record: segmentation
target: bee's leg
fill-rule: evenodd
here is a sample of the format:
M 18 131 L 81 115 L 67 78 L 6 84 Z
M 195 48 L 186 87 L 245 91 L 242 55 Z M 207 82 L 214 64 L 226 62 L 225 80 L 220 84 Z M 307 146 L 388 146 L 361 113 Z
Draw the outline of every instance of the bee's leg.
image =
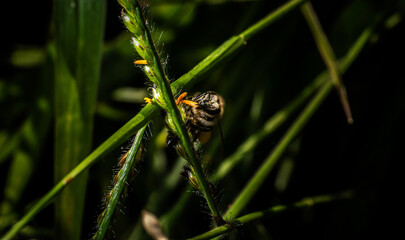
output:
M 150 104 L 154 103 L 152 102 L 154 101 L 150 98 L 146 97 L 144 99 L 145 103 Z

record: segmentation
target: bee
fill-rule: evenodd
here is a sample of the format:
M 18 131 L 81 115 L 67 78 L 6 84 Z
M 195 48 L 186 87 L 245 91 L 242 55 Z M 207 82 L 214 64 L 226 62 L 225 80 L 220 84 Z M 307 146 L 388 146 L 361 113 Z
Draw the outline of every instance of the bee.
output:
M 223 114 L 225 105 L 224 100 L 220 95 L 212 91 L 207 92 L 195 94 L 190 100 L 198 105 L 193 105 L 185 104 L 184 108 L 186 113 L 186 125 L 187 129 L 193 137 L 193 141 L 199 140 L 202 144 L 208 142 L 209 138 L 207 135 L 210 135 L 212 128 L 217 125 Z
M 208 142 L 211 136 L 212 129 L 218 124 L 224 112 L 225 102 L 223 98 L 217 93 L 213 91 L 209 91 L 202 93 L 196 93 L 191 96 L 187 96 L 187 93 L 181 94 L 176 101 L 177 104 L 185 122 L 186 128 L 189 133 L 191 138 L 194 143 L 198 142 L 204 144 Z M 173 146 L 180 155 L 184 157 L 185 155 L 183 147 L 181 145 L 179 138 L 170 130 L 167 139 L 167 146 Z

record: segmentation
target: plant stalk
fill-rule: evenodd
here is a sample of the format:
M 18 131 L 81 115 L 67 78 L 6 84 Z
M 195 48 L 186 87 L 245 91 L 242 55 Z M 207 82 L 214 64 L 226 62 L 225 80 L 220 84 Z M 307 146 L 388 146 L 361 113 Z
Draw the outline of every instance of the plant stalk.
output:
M 324 84 L 288 130 L 265 161 L 259 168 L 252 178 L 244 188 L 224 216 L 225 220 L 231 220 L 236 218 L 253 197 L 277 161 L 284 152 L 288 145 L 306 124 L 326 97 L 330 92 L 333 86 L 332 81 L 326 81 Z M 366 44 L 372 33 L 372 29 L 376 23 L 373 23 L 371 27 L 365 29 L 358 39 L 349 50 L 339 65 L 339 70 L 342 74 L 345 72 Z
M 256 193 L 278 160 L 282 155 L 289 144 L 294 139 L 309 120 L 329 93 L 332 87 L 332 82 L 326 82 L 321 88 L 292 125 L 287 132 L 266 159 L 264 163 L 260 166 L 251 179 L 241 192 L 228 210 L 224 216 L 225 220 L 231 221 L 239 215 L 240 213 L 250 201 Z
M 336 58 L 333 49 L 330 44 L 326 35 L 323 30 L 318 18 L 310 2 L 307 2 L 301 6 L 301 10 L 310 28 L 319 51 L 326 65 L 330 75 L 330 78 L 336 89 L 339 95 L 340 100 L 345 113 L 349 124 L 353 124 L 353 119 L 348 98 L 346 89 L 344 84 L 342 81 L 338 70 Z
M 145 23 L 145 21 L 140 9 L 138 1 L 136 1 L 137 8 L 135 13 L 140 14 L 141 20 L 139 23 L 141 30 L 145 32 L 147 37 L 145 42 L 148 46 L 146 47 L 152 50 L 153 56 L 149 56 L 152 60 L 153 69 L 156 76 L 157 82 L 162 94 L 165 103 L 167 107 L 167 112 L 172 117 L 174 125 L 177 131 L 182 144 L 184 147 L 190 162 L 194 169 L 196 177 L 202 193 L 205 197 L 212 215 L 217 225 L 222 225 L 224 222 L 217 207 L 210 189 L 208 183 L 188 133 L 185 126 L 174 98 L 174 96 L 168 79 L 164 72 L 159 56 L 156 50 L 149 30 Z
M 200 235 L 187 239 L 190 240 L 197 240 L 210 239 L 214 238 L 231 231 L 232 229 L 236 228 L 241 225 L 247 223 L 260 219 L 274 216 L 278 214 L 282 213 L 286 211 L 312 207 L 315 205 L 329 203 L 334 201 L 341 200 L 349 199 L 353 196 L 351 191 L 341 193 L 337 194 L 324 195 L 309 197 L 303 199 L 290 205 L 279 205 L 271 207 L 265 210 L 250 213 L 240 217 L 234 220 L 233 224 L 228 224 L 218 227 Z
M 64 188 L 68 184 L 79 175 L 105 156 L 114 149 L 118 147 L 154 117 L 159 111 L 159 107 L 152 104 L 148 104 L 135 116 L 100 145 L 72 170 L 36 203 L 28 211 L 1 239 L 10 239 L 35 216 L 44 208 L 52 202 L 53 200 Z M 246 46 L 245 39 L 249 39 L 255 36 L 282 16 L 290 12 L 305 2 L 301 0 L 291 0 L 274 11 L 257 23 L 251 26 L 243 32 L 245 36 L 236 36 L 232 37 L 219 46 L 204 59 L 188 72 L 171 84 L 172 89 L 176 92 L 189 88 L 197 82 L 202 80 L 203 76 L 213 71 L 226 60 L 235 54 Z

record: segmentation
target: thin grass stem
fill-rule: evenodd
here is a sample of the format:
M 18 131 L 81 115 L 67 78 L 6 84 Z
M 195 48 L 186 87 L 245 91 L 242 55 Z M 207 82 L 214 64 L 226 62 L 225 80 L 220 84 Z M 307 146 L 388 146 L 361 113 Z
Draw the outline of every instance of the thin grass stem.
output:
M 59 182 L 35 204 L 3 237 L 2 239 L 12 239 L 18 232 L 24 226 L 45 207 L 52 202 L 55 197 L 69 184 L 78 176 L 99 160 L 118 147 L 126 140 L 142 127 L 146 125 L 158 112 L 158 107 L 154 105 L 148 105 L 139 112 L 139 113 L 116 132 L 111 136 L 87 157 L 81 162 Z
M 256 132 L 252 134 L 238 147 L 234 153 L 222 161 L 216 170 L 212 177 L 212 179 L 214 182 L 224 177 L 246 156 L 261 142 L 264 138 L 272 133 L 287 120 L 290 115 L 298 109 L 322 84 L 327 76 L 325 74 L 321 74 L 309 85 L 290 103 L 284 108 L 276 113 L 267 120 L 263 127 Z
M 287 147 L 313 115 L 323 101 L 330 92 L 333 86 L 332 81 L 326 81 L 321 88 L 301 113 L 269 155 L 263 164 L 258 169 L 254 175 L 235 200 L 223 217 L 227 220 L 235 219 L 250 201 L 253 197 L 278 160 L 282 155 Z M 347 69 L 363 48 L 371 35 L 370 27 L 365 29 L 358 39 L 342 60 L 339 66 L 339 71 L 343 72 L 347 70 Z
M 289 12 L 299 6 L 308 1 L 309 0 L 294 0 L 288 2 L 269 14 L 261 20 L 256 23 L 241 33 L 239 36 L 246 41 L 248 40 L 255 35 L 260 32 L 269 25 L 271 24 L 280 18 L 284 16 Z
M 225 220 L 231 221 L 239 215 L 240 213 L 250 201 L 256 193 L 268 175 L 275 165 L 278 160 L 282 155 L 289 144 L 295 137 L 305 125 L 309 120 L 329 93 L 332 86 L 331 82 L 326 82 L 321 88 L 292 125 L 287 132 L 269 155 L 264 162 L 258 169 L 246 186 L 244 187 L 242 191 L 235 200 L 224 216 Z
M 158 87 L 157 91 L 160 91 L 159 97 L 155 96 L 156 100 L 168 113 L 172 120 L 178 136 L 185 150 L 188 157 L 188 160 L 193 167 L 195 175 L 199 185 L 199 188 L 206 200 L 212 215 L 218 225 L 223 224 L 223 220 L 217 207 L 210 189 L 206 178 L 192 143 L 177 105 L 168 79 L 165 73 L 159 56 L 157 52 L 152 38 L 150 32 L 140 8 L 138 1 L 136 0 L 131 5 L 132 9 L 129 8 L 125 10 L 133 15 L 135 29 L 141 34 L 135 34 L 135 41 L 143 47 L 139 49 L 135 48 L 146 60 L 148 66 L 145 66 L 147 75 L 152 75 L 154 77 L 149 77 Z M 163 103 L 161 102 L 160 95 L 163 99 Z
M 344 84 L 342 81 L 338 70 L 336 58 L 333 49 L 330 44 L 326 35 L 323 30 L 315 11 L 314 10 L 311 3 L 307 2 L 301 6 L 301 10 L 310 28 L 320 53 L 328 69 L 330 76 L 330 78 L 336 89 L 339 95 L 340 100 L 345 113 L 349 124 L 353 124 L 353 119 L 348 98 L 346 89 Z
M 48 192 L 7 232 L 2 239 L 10 239 L 17 234 L 20 229 L 24 226 L 45 207 L 53 201 L 53 200 L 64 188 L 68 184 L 79 175 L 105 156 L 114 149 L 124 142 L 152 119 L 158 113 L 159 107 L 151 104 L 148 104 L 135 116 L 105 141 L 91 153 Z M 251 26 L 243 32 L 252 32 L 248 37 L 236 36 L 232 37 L 219 46 L 191 70 L 172 83 L 171 87 L 175 93 L 182 90 L 189 88 L 197 82 L 202 80 L 203 76 L 213 71 L 227 59 L 235 54 L 246 46 L 245 38 L 249 39 L 265 29 L 272 24 L 266 24 L 266 22 L 273 23 L 282 16 L 294 10 L 298 5 L 287 8 L 283 7 L 293 2 L 299 2 L 295 0 L 291 0 L 264 18 L 267 19 L 259 25 L 263 27 L 256 27 L 254 32 Z M 304 1 L 298 1 L 301 3 Z
M 247 41 L 254 37 L 275 22 L 298 7 L 306 1 L 304 0 L 291 0 L 281 6 L 239 34 L 230 38 L 223 43 L 212 52 L 192 69 L 188 72 L 172 83 L 172 88 L 175 93 L 184 89 L 187 89 L 198 81 L 200 81 L 202 77 L 216 69 L 222 63 L 231 57 L 232 57 L 239 51 L 245 47 L 248 43 Z
M 263 128 L 254 133 L 246 140 L 241 144 L 233 154 L 222 161 L 211 178 L 214 181 L 221 179 L 227 175 L 238 163 L 246 155 L 252 151 L 262 139 L 276 130 L 278 126 L 285 122 L 289 115 L 293 112 L 322 85 L 325 81 L 329 80 L 327 70 L 318 75 L 312 83 L 308 86 L 290 103 L 283 109 L 276 113 L 266 121 Z M 338 61 L 338 71 L 342 74 L 346 72 L 358 55 L 368 40 L 372 33 L 372 27 L 365 29 L 359 38 L 349 50 L 343 58 Z
M 301 200 L 290 205 L 279 205 L 271 207 L 265 210 L 250 213 L 240 217 L 234 220 L 233 224 L 228 224 L 218 227 L 200 235 L 187 239 L 190 240 L 196 240 L 211 239 L 219 236 L 231 231 L 231 230 L 240 226 L 243 224 L 251 222 L 257 220 L 274 216 L 282 213 L 286 211 L 295 210 L 303 208 L 309 208 L 321 204 L 330 203 L 335 201 L 349 199 L 353 196 L 351 191 L 347 191 L 342 193 L 316 196 L 311 197 L 307 197 Z

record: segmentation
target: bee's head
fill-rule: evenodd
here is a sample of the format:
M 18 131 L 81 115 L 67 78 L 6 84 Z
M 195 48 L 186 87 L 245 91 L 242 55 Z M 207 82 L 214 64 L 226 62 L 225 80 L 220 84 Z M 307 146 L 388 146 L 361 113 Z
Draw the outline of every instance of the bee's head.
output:
M 201 97 L 198 103 L 199 104 L 198 108 L 212 115 L 221 117 L 223 112 L 224 105 L 224 101 L 222 97 L 218 94 L 212 91 L 211 91 L 201 94 L 200 97 Z

